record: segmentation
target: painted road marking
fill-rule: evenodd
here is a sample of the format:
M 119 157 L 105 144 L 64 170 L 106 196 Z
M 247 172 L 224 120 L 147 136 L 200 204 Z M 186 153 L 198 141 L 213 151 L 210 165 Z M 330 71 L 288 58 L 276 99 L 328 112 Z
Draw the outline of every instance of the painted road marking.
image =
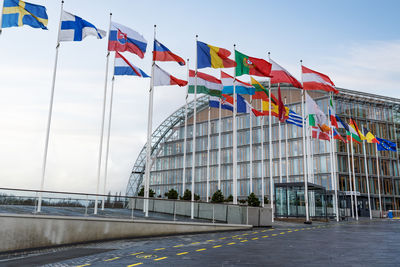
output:
M 143 254 L 145 252 L 140 252 L 136 253 L 130 254 L 133 255 Z
M 277 234 L 272 234 L 272 236 L 277 236 Z
M 115 257 L 113 258 L 112 258 L 104 260 L 105 261 L 111 261 L 121 258 L 119 257 Z
M 150 259 L 159 257 L 157 255 L 147 254 L 141 254 L 136 256 L 137 258 L 146 259 Z
M 228 237 L 221 237 L 223 238 L 218 238 L 221 239 L 226 239 Z
M 154 259 L 154 261 L 158 261 L 163 260 L 169 257 L 162 257 L 160 258 Z
M 215 245 L 217 246 L 213 246 L 213 248 L 218 248 L 223 246 L 221 245 Z
M 192 245 L 201 243 L 199 242 L 194 242 L 192 243 L 190 244 Z
M 270 236 L 266 235 L 264 236 L 261 237 L 263 238 L 268 238 Z
M 234 237 L 238 237 L 238 235 L 233 235 L 235 236 L 231 236 Z
M 289 233 L 293 232 L 291 231 L 291 230 L 287 232 Z
M 279 233 L 282 235 L 286 233 L 284 232 Z
M 164 250 L 166 248 L 156 248 L 158 249 L 154 249 L 154 251 Z
M 206 248 L 201 248 L 203 249 L 197 249 L 196 251 L 198 252 L 206 250 Z
M 126 266 L 128 267 L 131 267 L 140 265 L 144 264 L 141 262 L 137 263 L 131 265 Z
M 256 240 L 260 238 L 256 237 L 254 238 L 252 238 L 252 240 Z
M 92 265 L 88 263 L 89 264 L 80 265 L 75 267 L 82 267 Z
M 295 229 L 294 231 L 299 231 L 299 229 Z
M 184 255 L 190 253 L 188 252 L 182 252 L 180 253 L 175 254 L 177 255 Z
M 253 233 L 253 234 L 257 234 L 259 232 L 256 231 L 254 232 Z
M 245 233 L 245 234 L 242 235 L 244 236 L 249 235 L 247 234 L 249 233 Z
M 241 240 L 243 241 L 239 241 L 242 242 L 247 242 L 249 240 Z
M 232 243 L 228 243 L 227 245 L 233 245 L 237 243 L 234 242 L 230 242 Z
M 216 240 L 214 240 L 208 240 L 205 242 L 212 242 Z
M 181 244 L 173 246 L 174 248 L 184 246 L 183 244 Z
M 266 232 L 268 230 L 263 230 L 260 232 Z

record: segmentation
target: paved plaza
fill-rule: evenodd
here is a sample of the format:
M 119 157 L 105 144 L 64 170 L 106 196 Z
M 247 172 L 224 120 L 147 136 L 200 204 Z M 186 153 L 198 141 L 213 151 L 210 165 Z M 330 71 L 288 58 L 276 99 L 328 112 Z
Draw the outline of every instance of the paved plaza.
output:
M 279 222 L 272 228 L 256 228 L 250 231 L 242 231 L 163 237 L 159 237 L 101 242 L 34 251 L 0 256 L 0 266 L 151 266 L 297 266 L 400 266 L 400 220 L 362 220 L 358 222 L 324 223 L 316 223 L 308 225 Z

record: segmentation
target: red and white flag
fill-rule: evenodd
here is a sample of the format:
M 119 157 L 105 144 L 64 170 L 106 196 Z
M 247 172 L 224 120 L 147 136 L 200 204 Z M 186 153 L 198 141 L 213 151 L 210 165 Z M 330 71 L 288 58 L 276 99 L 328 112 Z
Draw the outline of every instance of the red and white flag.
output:
M 181 87 L 187 85 L 188 82 L 184 80 L 179 79 L 171 75 L 162 69 L 161 69 L 156 63 L 154 67 L 153 80 L 153 85 L 156 86 L 157 86 L 177 85 Z
M 315 127 L 313 126 L 311 127 L 312 129 L 312 138 L 318 139 L 321 140 L 325 140 L 330 141 L 330 137 L 328 133 L 324 132 L 323 133 L 319 127 Z
M 271 65 L 272 63 L 271 73 L 272 79 L 271 77 L 271 82 L 272 84 L 285 83 L 290 84 L 294 87 L 301 89 L 302 87 L 301 83 L 294 77 L 285 69 L 271 59 L 270 60 Z
M 304 90 L 322 90 L 328 92 L 334 92 L 335 94 L 339 93 L 339 91 L 335 89 L 334 84 L 327 75 L 323 74 L 302 66 L 302 72 L 303 86 Z

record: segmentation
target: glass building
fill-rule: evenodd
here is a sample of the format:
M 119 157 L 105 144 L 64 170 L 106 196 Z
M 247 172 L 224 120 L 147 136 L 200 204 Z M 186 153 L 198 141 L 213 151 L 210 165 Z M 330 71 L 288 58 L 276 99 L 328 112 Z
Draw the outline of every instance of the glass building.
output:
M 209 158 L 207 153 L 208 141 L 208 96 L 201 96 L 197 102 L 197 110 L 195 172 L 195 184 L 194 193 L 200 195 L 202 200 L 206 200 L 207 191 L 207 162 L 209 162 L 209 197 L 218 189 L 219 161 L 221 168 L 220 172 L 221 190 L 225 197 L 232 195 L 232 172 L 233 168 L 232 155 L 232 112 L 222 110 L 221 125 L 219 123 L 219 110 L 212 108 L 210 112 L 210 147 Z M 266 197 L 270 195 L 269 166 L 269 142 L 268 117 L 255 117 L 248 114 L 237 114 L 237 181 L 238 199 L 246 199 L 250 193 L 250 175 L 252 175 L 252 191 L 261 198 L 262 189 L 262 152 L 264 160 L 264 190 Z M 173 188 L 183 195 L 183 167 L 185 112 L 185 107 L 183 106 L 166 119 L 152 134 L 152 159 L 150 187 L 159 197 Z M 400 100 L 392 98 L 339 88 L 340 93 L 334 96 L 336 113 L 347 122 L 350 114 L 360 127 L 364 126 L 377 136 L 397 143 L 400 132 Z M 272 170 L 274 183 L 295 183 L 304 182 L 303 145 L 302 128 L 290 124 L 282 123 L 279 130 L 278 120 L 272 117 L 272 143 L 273 159 Z M 379 161 L 383 210 L 399 209 L 400 201 L 400 190 L 399 164 L 397 152 L 386 152 L 379 152 Z M 311 139 L 313 169 L 309 182 L 332 193 L 331 161 L 329 141 Z M 357 192 L 359 190 L 358 203 L 361 216 L 368 207 L 364 160 L 362 145 L 354 144 L 354 162 Z M 341 195 L 345 195 L 350 191 L 347 153 L 346 146 L 343 142 L 336 140 L 335 156 L 337 161 L 337 170 L 334 177 Z M 376 160 L 375 154 L 376 144 L 366 144 L 367 152 L 368 169 L 372 208 L 379 209 Z M 193 101 L 188 104 L 188 112 L 186 158 L 186 174 L 185 189 L 191 189 L 192 175 L 193 114 L 194 106 Z M 127 195 L 137 195 L 143 181 L 145 165 L 145 148 L 144 146 L 136 161 L 127 186 Z M 301 115 L 301 91 L 295 87 L 280 87 L 290 109 Z M 310 91 L 310 94 L 324 112 L 328 113 L 329 94 L 322 92 Z M 261 105 L 260 100 L 253 100 L 252 105 L 260 110 Z M 264 152 L 261 148 L 262 133 L 264 136 Z M 221 144 L 219 144 L 219 130 L 221 126 Z M 281 142 L 279 150 L 279 132 L 281 136 Z M 279 153 L 281 153 L 281 169 L 280 166 Z M 252 122 L 252 130 L 250 130 L 250 118 Z M 350 195 L 345 202 L 350 203 Z M 275 86 L 272 92 L 277 95 Z M 249 149 L 252 138 L 252 151 Z M 344 138 L 345 133 L 339 129 Z M 219 145 L 222 153 L 219 155 Z M 252 156 L 252 166 L 249 165 Z

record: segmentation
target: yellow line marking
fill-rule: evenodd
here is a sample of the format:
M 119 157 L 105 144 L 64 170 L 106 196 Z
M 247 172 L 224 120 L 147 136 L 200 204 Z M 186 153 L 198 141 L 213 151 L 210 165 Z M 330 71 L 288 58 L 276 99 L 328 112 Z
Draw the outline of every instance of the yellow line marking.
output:
M 241 240 L 243 241 L 239 241 L 242 242 L 247 242 L 249 240 Z
M 253 233 L 253 234 L 257 234 L 259 232 L 256 231 L 254 232 Z
M 154 249 L 154 251 L 164 250 L 166 248 L 156 248 L 158 249 Z
M 235 236 L 231 236 L 233 237 L 237 237 L 239 235 L 233 235 Z
M 252 240 L 256 240 L 260 238 L 256 237 L 254 238 L 252 238 Z
M 232 243 L 228 243 L 227 245 L 232 245 L 237 243 L 234 242 L 230 242 Z
M 111 261 L 121 258 L 119 257 L 115 257 L 113 258 L 112 258 L 104 260 L 105 261 Z
M 190 253 L 188 252 L 182 252 L 180 253 L 175 254 L 177 255 L 184 255 Z
M 270 229 L 267 231 L 272 231 L 276 229 L 274 229 Z
M 223 238 L 218 238 L 221 239 L 226 239 L 228 237 L 221 237 Z
M 203 249 L 197 249 L 196 251 L 198 252 L 206 250 L 206 248 L 201 248 Z
M 247 234 L 249 233 L 245 233 L 245 234 L 242 235 L 244 236 L 249 235 Z
M 212 242 L 216 240 L 214 240 L 208 240 L 205 242 Z
M 272 234 L 272 236 L 277 236 L 277 234 Z
M 167 258 L 169 257 L 162 257 L 160 258 L 154 259 L 154 261 L 157 261 L 162 260 Z
M 92 265 L 88 263 L 89 264 L 80 265 L 75 267 L 82 267 Z
M 305 228 L 301 228 L 300 230 L 305 230 Z
M 294 231 L 299 231 L 299 229 L 295 229 Z
M 266 238 L 270 236 L 266 235 L 264 236 L 262 236 L 262 238 Z
M 143 254 L 145 252 L 140 252 L 136 253 L 130 254 L 133 255 Z
M 129 265 L 126 267 L 131 267 L 140 265 L 144 264 L 141 262 L 140 263 L 136 263 L 131 265 Z
M 201 242 L 195 242 L 191 243 L 192 245 L 195 244 L 199 244 Z
M 266 232 L 268 230 L 263 230 L 260 232 Z
M 181 244 L 173 246 L 174 248 L 184 246 L 183 244 Z
M 291 230 L 287 232 L 289 233 L 293 232 L 291 231 Z
M 213 246 L 213 248 L 218 248 L 223 246 L 221 245 L 215 245 L 217 246 Z
M 282 235 L 286 233 L 284 232 L 279 233 Z

